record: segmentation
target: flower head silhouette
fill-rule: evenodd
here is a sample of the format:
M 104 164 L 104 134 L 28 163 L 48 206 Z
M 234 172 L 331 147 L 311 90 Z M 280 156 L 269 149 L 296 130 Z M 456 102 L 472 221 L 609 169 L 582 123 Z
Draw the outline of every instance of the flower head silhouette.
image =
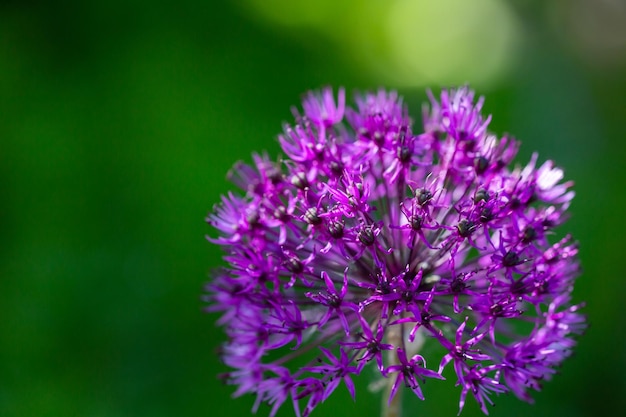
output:
M 390 381 L 389 402 L 405 385 L 421 399 L 425 396 L 421 386 L 426 378 L 443 379 L 443 372 L 451 366 L 460 389 L 460 409 L 470 393 L 485 413 L 493 393 L 511 392 L 525 401 L 571 352 L 575 335 L 584 331 L 585 319 L 570 301 L 574 280 L 578 274 L 577 247 L 569 236 L 553 241 L 553 229 L 563 223 L 573 194 L 561 171 L 550 160 L 538 166 L 536 153 L 527 165 L 510 168 L 519 143 L 507 136 L 498 138 L 487 131 L 491 117 L 481 115 L 483 100 L 466 88 L 445 90 L 423 110 L 423 132 L 417 133 L 400 97 L 394 92 L 381 91 L 357 97 L 355 108 L 346 107 L 343 88 L 335 99 L 331 88 L 305 96 L 302 114 L 295 110 L 296 125 L 286 127 L 278 138 L 286 157 L 274 163 L 267 155 L 253 155 L 253 165 L 236 164 L 229 177 L 242 190 L 240 194 L 228 193 L 207 220 L 220 234 L 208 240 L 224 247 L 227 266 L 207 284 L 208 310 L 219 312 L 228 340 L 221 351 L 225 365 L 233 369 L 224 378 L 238 387 L 234 395 L 256 394 L 255 411 L 262 401 L 272 406 L 271 417 L 289 399 L 297 415 L 309 413 L 341 384 L 355 397 L 354 379 L 368 365 Z M 441 346 L 441 355 L 427 358 L 416 352 L 422 342 Z

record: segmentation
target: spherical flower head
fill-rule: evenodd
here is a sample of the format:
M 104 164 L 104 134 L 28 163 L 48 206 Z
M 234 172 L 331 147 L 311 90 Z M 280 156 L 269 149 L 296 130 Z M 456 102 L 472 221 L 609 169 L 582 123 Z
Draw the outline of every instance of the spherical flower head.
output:
M 573 337 L 585 329 L 585 319 L 570 297 L 578 272 L 577 247 L 570 236 L 555 240 L 553 230 L 567 218 L 566 211 L 574 195 L 571 182 L 563 182 L 563 171 L 549 160 L 538 166 L 536 153 L 527 165 L 511 167 L 519 144 L 509 136 L 499 138 L 487 131 L 491 117 L 481 115 L 483 100 L 466 87 L 442 91 L 439 99 L 430 94 L 430 106 L 425 106 L 422 132 L 416 132 L 402 100 L 395 92 L 380 91 L 359 96 L 354 107 L 346 107 L 343 88 L 335 98 L 331 88 L 305 96 L 302 114 L 295 110 L 296 124 L 285 127 L 278 139 L 287 158 L 275 162 L 266 155 L 253 155 L 253 165 L 236 164 L 230 176 L 241 191 L 224 196 L 207 220 L 219 233 L 208 240 L 224 247 L 226 267 L 207 284 L 208 311 L 218 311 L 228 339 L 221 351 L 224 363 L 232 369 L 225 381 L 238 387 L 234 395 L 256 394 L 255 410 L 263 401 L 271 406 L 271 417 L 289 399 L 298 416 L 308 414 L 342 384 L 355 397 L 354 379 L 368 367 L 390 381 L 390 402 L 398 390 L 407 388 L 422 400 L 428 395 L 421 387 L 426 379 L 441 379 L 448 368 L 460 387 L 460 409 L 470 393 L 485 413 L 495 394 L 509 391 L 525 401 L 570 353 L 575 343 Z M 422 343 L 439 345 L 440 356 L 427 357 L 416 353 Z

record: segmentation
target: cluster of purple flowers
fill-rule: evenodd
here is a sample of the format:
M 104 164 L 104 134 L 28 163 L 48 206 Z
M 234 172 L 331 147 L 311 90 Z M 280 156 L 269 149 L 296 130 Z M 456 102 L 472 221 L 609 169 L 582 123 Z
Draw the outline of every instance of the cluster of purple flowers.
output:
M 541 381 L 549 379 L 574 346 L 573 336 L 584 331 L 585 318 L 571 302 L 572 287 L 579 270 L 577 247 L 570 236 L 554 240 L 552 230 L 563 223 L 573 194 L 571 182 L 563 182 L 563 172 L 549 161 L 538 166 L 536 154 L 526 166 L 510 168 L 519 146 L 511 137 L 498 138 L 487 131 L 490 118 L 481 115 L 482 100 L 467 88 L 443 90 L 438 100 L 430 94 L 430 105 L 423 108 L 423 133 L 415 133 L 406 109 L 397 93 L 383 90 L 357 97 L 355 108 L 346 107 L 344 90 L 339 91 L 337 100 L 330 89 L 305 96 L 302 114 L 295 110 L 296 126 L 286 126 L 278 139 L 287 158 L 274 162 L 265 155 L 253 155 L 254 165 L 237 164 L 229 176 L 244 192 L 240 195 L 228 193 L 207 219 L 221 234 L 208 240 L 224 247 L 228 266 L 207 285 L 208 310 L 223 313 L 218 323 L 224 326 L 228 339 L 222 349 L 223 361 L 232 371 L 225 375 L 227 382 L 238 386 L 235 394 L 256 393 L 255 411 L 262 401 L 272 406 L 271 415 L 286 401 L 292 401 L 297 415 L 307 415 L 342 383 L 355 395 L 352 377 L 361 374 L 368 364 L 384 378 L 392 378 L 391 398 L 405 385 L 423 400 L 422 385 L 426 378 L 442 379 L 445 368 L 453 368 L 460 391 L 460 409 L 470 392 L 485 413 L 492 393 L 512 392 L 522 400 L 531 401 L 528 390 L 539 390 Z M 422 343 L 440 344 L 442 355 L 427 359 L 417 352 Z

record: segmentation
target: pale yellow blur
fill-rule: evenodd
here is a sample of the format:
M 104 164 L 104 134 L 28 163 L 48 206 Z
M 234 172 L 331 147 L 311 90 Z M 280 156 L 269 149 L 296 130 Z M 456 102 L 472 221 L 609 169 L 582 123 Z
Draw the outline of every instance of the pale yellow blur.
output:
M 285 0 L 245 0 L 244 4 L 250 14 L 262 22 L 275 28 L 306 29 L 312 34 L 310 42 L 315 42 L 315 35 L 331 41 L 339 51 L 349 55 L 350 60 L 359 71 L 365 71 L 374 79 L 382 83 L 404 87 L 414 87 L 428 85 L 449 85 L 469 82 L 483 87 L 498 81 L 512 67 L 522 36 L 519 22 L 506 3 L 498 0 L 349 0 L 339 1 L 325 0 L 307 1 Z

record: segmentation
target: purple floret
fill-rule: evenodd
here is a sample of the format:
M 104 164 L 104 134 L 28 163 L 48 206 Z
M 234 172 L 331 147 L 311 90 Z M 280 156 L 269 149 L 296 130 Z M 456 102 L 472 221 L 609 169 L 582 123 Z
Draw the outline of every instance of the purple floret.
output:
M 221 350 L 224 363 L 233 370 L 223 376 L 228 383 L 238 386 L 234 395 L 256 394 L 255 411 L 262 402 L 270 405 L 272 417 L 283 403 L 291 401 L 297 415 L 307 415 L 342 383 L 353 398 L 357 395 L 353 380 L 367 368 L 385 378 L 392 378 L 389 402 L 404 385 L 423 400 L 422 382 L 454 375 L 460 390 L 460 409 L 470 392 L 485 414 L 494 394 L 511 392 L 522 400 L 532 401 L 529 390 L 538 390 L 575 347 L 574 337 L 584 332 L 587 321 L 571 298 L 574 282 L 580 271 L 577 246 L 570 236 L 555 240 L 554 229 L 564 223 L 573 194 L 571 181 L 563 181 L 563 171 L 548 160 L 539 166 L 536 153 L 527 165 L 510 167 L 520 145 L 508 136 L 499 138 L 487 131 L 492 116 L 482 116 L 483 97 L 475 101 L 474 92 L 465 87 L 443 91 L 438 99 L 429 93 L 430 105 L 423 108 L 423 132 L 417 132 L 399 95 L 382 90 L 356 97 L 356 107 L 347 107 L 343 88 L 336 99 L 331 89 L 306 94 L 302 112 L 293 110 L 297 121 L 278 137 L 286 158 L 275 162 L 266 155 L 253 155 L 253 164 L 236 163 L 229 177 L 242 191 L 226 195 L 206 220 L 219 232 L 208 240 L 224 248 L 226 267 L 214 275 L 207 287 L 208 311 L 219 312 L 228 339 Z M 415 351 L 423 343 L 439 345 L 439 349 L 428 349 L 429 359 Z M 439 364 L 439 368 L 426 368 L 426 361 Z

